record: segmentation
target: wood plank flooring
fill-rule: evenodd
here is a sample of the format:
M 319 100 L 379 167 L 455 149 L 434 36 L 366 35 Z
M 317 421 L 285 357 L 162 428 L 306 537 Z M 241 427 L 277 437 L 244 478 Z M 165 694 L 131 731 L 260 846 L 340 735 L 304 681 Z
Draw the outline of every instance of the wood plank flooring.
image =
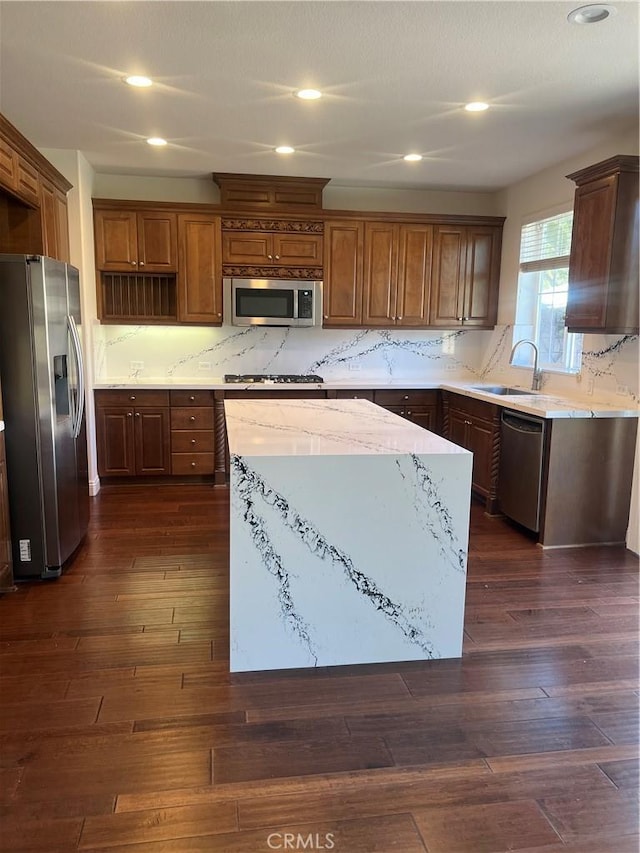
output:
M 90 534 L 72 566 L 58 581 L 26 584 L 0 598 L 0 671 L 3 679 L 0 719 L 0 850 L 57 853 L 259 853 L 274 850 L 334 850 L 338 853 L 497 853 L 513 849 L 525 853 L 635 853 L 638 849 L 638 559 L 620 547 L 544 551 L 503 519 L 486 517 L 480 506 L 473 505 L 463 659 L 230 675 L 228 669 L 228 490 L 206 486 L 150 486 L 106 486 L 92 503 Z

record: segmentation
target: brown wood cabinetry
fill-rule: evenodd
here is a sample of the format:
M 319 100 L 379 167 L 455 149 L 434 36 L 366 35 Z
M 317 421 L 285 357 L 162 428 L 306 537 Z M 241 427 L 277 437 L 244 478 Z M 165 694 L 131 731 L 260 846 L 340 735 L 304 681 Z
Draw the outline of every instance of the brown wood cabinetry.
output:
M 639 283 L 639 158 L 635 156 L 617 156 L 567 176 L 577 184 L 575 195 L 573 227 L 569 267 L 569 291 L 565 323 L 569 331 L 626 334 L 637 334 L 639 329 L 638 303 Z
M 66 194 L 72 185 L 16 129 L 0 114 L 0 253 L 44 254 L 62 261 L 70 261 Z
M 222 217 L 222 254 L 224 275 L 242 277 L 265 277 L 313 280 L 322 278 L 324 222 L 320 221 L 302 220 L 273 220 L 249 218 L 236 218 Z
M 195 213 L 178 214 L 179 255 L 178 260 L 178 319 L 183 322 L 214 324 L 222 324 L 222 269 L 221 230 L 220 217 Z
M 464 326 L 484 328 L 496 326 L 498 294 L 502 226 L 440 225 L 435 227 L 434 234 L 433 264 L 429 324 L 437 327 L 452 328 Z
M 173 475 L 210 475 L 214 474 L 215 449 L 214 426 L 214 392 L 207 390 L 170 391 L 171 411 L 171 469 Z
M 440 429 L 439 406 L 439 391 L 427 389 L 383 389 L 374 391 L 374 402 L 408 420 L 432 432 L 439 433 Z
M 120 391 L 100 390 L 95 392 L 96 412 L 96 429 L 98 472 L 100 476 L 155 476 L 169 474 L 171 470 L 170 441 L 169 391 Z
M 162 273 L 177 271 L 177 217 L 175 212 L 146 210 L 137 212 L 132 210 L 95 210 L 94 217 L 97 268 L 104 271 Z
M 364 223 L 356 220 L 327 220 L 325 224 L 324 247 L 323 323 L 327 326 L 358 326 L 362 324 L 362 308 Z
M 432 253 L 432 225 L 369 222 L 365 224 L 364 249 L 363 326 L 381 326 L 426 327 L 429 322 L 429 299 Z
M 278 211 L 294 210 L 298 212 L 320 210 L 322 206 L 322 191 L 329 179 L 323 178 L 303 178 L 288 176 L 270 176 L 226 173 L 212 173 L 213 180 L 220 188 L 222 206 L 227 209 Z
M 500 445 L 500 407 L 483 401 L 444 391 L 442 395 L 443 419 L 443 435 L 451 441 L 471 451 L 473 455 L 472 489 L 485 498 L 487 512 L 494 513 L 497 508 L 497 492 Z

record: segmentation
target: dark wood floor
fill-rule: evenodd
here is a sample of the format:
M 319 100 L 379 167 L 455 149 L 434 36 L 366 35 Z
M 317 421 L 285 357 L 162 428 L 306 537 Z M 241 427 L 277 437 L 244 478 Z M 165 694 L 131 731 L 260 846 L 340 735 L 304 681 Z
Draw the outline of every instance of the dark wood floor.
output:
M 638 850 L 638 560 L 620 547 L 543 551 L 501 519 L 490 519 L 473 506 L 464 658 L 460 660 L 233 675 L 228 673 L 228 492 L 204 486 L 109 486 L 94 500 L 89 538 L 70 570 L 59 581 L 25 585 L 0 599 L 2 842 L 2 851 L 127 851 L 133 853 L 257 853 L 277 849 L 332 849 L 340 853 L 495 853 L 499 851 L 621 853 Z

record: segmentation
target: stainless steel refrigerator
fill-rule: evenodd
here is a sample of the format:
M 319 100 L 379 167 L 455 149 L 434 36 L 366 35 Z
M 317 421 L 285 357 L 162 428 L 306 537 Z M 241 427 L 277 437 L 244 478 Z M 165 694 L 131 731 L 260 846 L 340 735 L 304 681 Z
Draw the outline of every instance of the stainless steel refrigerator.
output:
M 84 402 L 85 388 L 80 332 L 81 313 L 78 270 L 69 265 L 43 256 L 21 255 L 0 255 L 0 373 L 3 394 L 10 519 L 15 579 L 59 577 L 64 565 L 80 544 L 87 530 L 89 515 L 88 471 Z

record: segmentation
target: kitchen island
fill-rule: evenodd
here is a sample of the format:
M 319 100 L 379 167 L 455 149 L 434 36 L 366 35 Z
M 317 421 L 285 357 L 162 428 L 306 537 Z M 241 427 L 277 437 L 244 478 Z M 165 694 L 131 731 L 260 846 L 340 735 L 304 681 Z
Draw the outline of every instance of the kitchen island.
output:
M 472 453 L 365 400 L 262 400 L 225 400 L 230 459 L 230 496 L 231 672 L 461 657 L 470 503 Z

